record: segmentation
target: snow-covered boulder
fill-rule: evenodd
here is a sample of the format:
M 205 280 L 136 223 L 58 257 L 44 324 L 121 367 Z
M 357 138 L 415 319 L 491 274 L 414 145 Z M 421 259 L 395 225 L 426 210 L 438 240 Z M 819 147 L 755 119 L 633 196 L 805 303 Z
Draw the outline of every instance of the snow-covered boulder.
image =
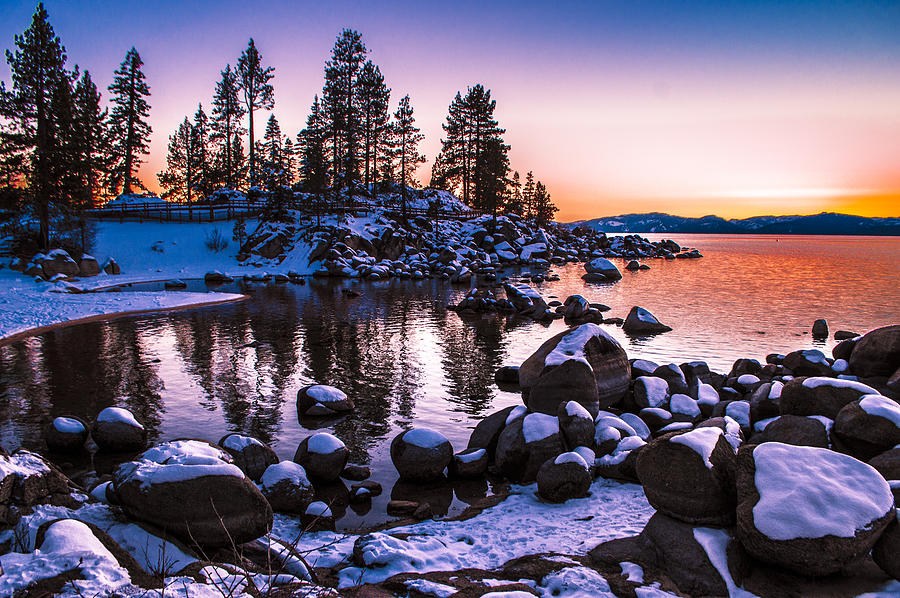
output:
M 269 466 L 279 462 L 277 455 L 273 450 L 258 439 L 237 433 L 232 433 L 223 437 L 218 444 L 233 457 L 234 462 L 251 480 L 258 481 L 262 475 Z
M 591 414 L 579 403 L 575 401 L 559 404 L 557 414 L 559 425 L 566 447 L 572 450 L 580 446 L 592 448 L 595 430 L 594 420 Z
M 805 415 L 821 415 L 833 420 L 846 405 L 863 397 L 870 394 L 878 394 L 876 390 L 869 386 L 855 381 L 824 377 L 810 377 L 808 378 L 796 378 L 787 382 L 781 390 L 779 405 L 782 414 Z
M 119 265 L 114 258 L 110 257 L 104 262 L 102 267 L 104 272 L 109 275 L 121 275 L 121 269 Z
M 653 371 L 653 376 L 663 378 L 668 384 L 670 394 L 680 393 L 681 394 L 689 394 L 690 390 L 687 379 L 682 369 L 676 363 L 662 364 Z
M 147 442 L 147 432 L 143 425 L 137 420 L 132 412 L 124 408 L 116 407 L 107 407 L 96 416 L 91 431 L 91 435 L 94 441 L 102 451 L 113 453 L 122 453 L 135 452 L 145 449 Z
M 20 448 L 11 455 L 7 455 L 4 451 L 0 451 L 0 528 L 6 524 L 15 524 L 20 516 L 29 512 L 32 505 L 48 503 L 77 507 L 77 503 L 70 497 L 69 479 L 51 463 L 39 455 Z
M 579 498 L 586 495 L 591 484 L 592 478 L 589 465 L 578 452 L 565 452 L 552 459 L 548 459 L 539 469 L 536 476 L 538 495 L 546 501 L 558 503 L 574 498 Z
M 468 448 L 454 455 L 449 467 L 450 476 L 456 478 L 479 478 L 484 476 L 487 471 L 489 460 L 488 451 L 483 448 Z
M 864 396 L 857 401 L 853 401 L 841 409 L 834 421 L 833 433 L 836 445 L 844 452 L 866 461 L 900 444 L 900 404 L 889 398 L 876 394 Z
M 597 258 L 585 263 L 586 274 L 582 278 L 587 281 L 591 282 L 614 281 L 621 279 L 622 275 L 618 268 L 610 261 L 604 258 Z
M 79 275 L 79 267 L 77 262 L 63 249 L 54 249 L 47 254 L 42 256 L 40 260 L 34 260 L 41 266 L 43 277 L 48 280 L 60 274 L 67 277 Z
M 736 456 L 735 449 L 728 441 L 723 431 L 717 427 L 704 427 L 681 433 L 669 433 L 650 442 L 638 455 L 636 466 L 637 475 L 643 486 L 648 500 L 657 510 L 671 517 L 694 524 L 728 525 L 734 521 L 734 508 L 735 500 L 733 479 Z
M 895 579 L 900 581 L 900 524 L 895 518 L 888 526 L 879 538 L 873 547 L 872 554 L 873 559 L 880 568 L 886 573 Z
M 829 421 L 822 416 L 810 416 L 782 415 L 765 422 L 765 427 L 751 437 L 752 443 L 776 442 L 799 446 L 807 446 L 825 448 L 830 446 L 828 428 L 822 420 Z
M 651 376 L 659 366 L 659 365 L 654 362 L 644 359 L 633 359 L 628 361 L 630 361 L 632 373 L 632 378 L 636 379 L 642 376 Z
M 669 398 L 669 387 L 667 381 L 662 378 L 654 376 L 641 376 L 636 379 L 632 388 L 634 401 L 638 408 L 658 408 L 667 409 Z
M 301 388 L 297 394 L 297 409 L 300 416 L 319 417 L 331 416 L 351 411 L 354 407 L 353 401 L 342 391 L 332 386 L 320 384 L 313 384 Z
M 818 319 L 814 321 L 811 331 L 812 338 L 819 340 L 823 340 L 828 338 L 829 332 L 827 322 L 825 319 Z
M 87 422 L 76 416 L 68 415 L 55 418 L 47 427 L 45 433 L 45 440 L 49 449 L 53 451 L 63 453 L 83 451 L 89 432 Z
M 562 439 L 557 418 L 543 413 L 529 413 L 522 417 L 516 418 L 505 426 L 499 437 L 496 452 L 496 463 L 502 474 L 510 480 L 519 483 L 529 483 L 534 481 L 540 466 L 549 459 L 553 459 L 564 451 Z
M 526 405 L 534 411 L 556 415 L 559 404 L 573 400 L 580 402 L 593 416 L 601 409 L 616 403 L 627 393 L 631 377 L 626 353 L 619 343 L 597 325 L 588 323 L 559 333 L 544 343 L 521 366 L 519 376 Z
M 295 453 L 293 461 L 303 466 L 307 474 L 312 478 L 327 481 L 334 481 L 338 479 L 349 459 L 349 452 L 344 443 L 332 434 L 321 432 L 308 437 L 301 441 Z
M 672 328 L 661 323 L 654 315 L 644 308 L 637 306 L 633 306 L 629 312 L 622 326 L 623 331 L 629 334 L 653 334 L 671 331 Z
M 523 412 L 527 409 L 523 406 L 509 406 L 493 413 L 487 416 L 477 423 L 470 436 L 467 446 L 468 449 L 474 449 L 483 448 L 487 451 L 489 461 L 493 462 L 498 440 L 502 431 L 505 427 L 512 412 L 516 409 Z M 525 413 L 520 413 L 519 416 L 523 415 Z
M 648 444 L 637 435 L 625 435 L 620 431 L 622 437 L 608 454 L 599 455 L 594 464 L 596 474 L 602 477 L 615 479 L 630 482 L 638 482 L 636 470 L 636 461 L 642 451 Z M 601 422 L 598 422 L 598 430 L 601 430 Z
M 796 446 L 772 442 L 758 445 L 745 445 L 739 450 L 737 462 L 737 535 L 745 549 L 757 559 L 807 575 L 827 575 L 838 571 L 849 562 L 869 552 L 882 532 L 895 517 L 894 500 L 889 485 L 874 468 L 849 456 L 821 448 Z
M 443 434 L 428 428 L 413 428 L 397 435 L 392 441 L 390 451 L 392 461 L 398 472 L 401 479 L 414 482 L 432 482 L 442 478 L 445 470 L 453 458 L 453 450 L 451 444 Z
M 230 455 L 215 445 L 200 440 L 179 440 L 160 444 L 142 453 L 136 460 L 120 465 L 115 472 L 113 482 L 116 495 L 127 513 L 134 518 L 157 526 L 188 542 L 210 547 L 238 544 L 260 537 L 268 532 L 273 522 L 272 509 L 260 491 L 233 462 Z
M 566 320 L 577 320 L 583 317 L 590 309 L 590 304 L 582 295 L 572 295 L 567 298 L 563 304 L 565 308 L 564 313 Z
M 655 433 L 674 422 L 673 414 L 666 409 L 662 408 L 651 408 L 644 408 L 639 411 L 638 415 L 645 423 L 652 433 Z
M 509 282 L 504 284 L 504 288 L 508 300 L 519 314 L 528 316 L 538 320 L 547 318 L 549 313 L 549 309 L 545 301 L 535 289 L 526 284 Z
M 849 361 L 850 368 L 853 373 L 863 377 L 878 376 L 889 377 L 900 368 L 900 325 L 891 325 L 871 331 L 862 336 L 854 345 Z
M 833 372 L 831 365 L 825 355 L 819 349 L 809 349 L 805 350 L 799 350 L 788 353 L 783 360 L 784 367 L 789 369 L 795 376 L 830 376 Z
M 302 466 L 292 461 L 282 461 L 271 465 L 265 470 L 260 479 L 259 487 L 274 511 L 278 512 L 299 514 L 305 512 L 306 508 L 314 499 L 315 491 Z
M 100 272 L 100 265 L 95 257 L 85 254 L 81 258 L 78 264 L 78 275 L 82 277 L 88 277 L 97 276 Z

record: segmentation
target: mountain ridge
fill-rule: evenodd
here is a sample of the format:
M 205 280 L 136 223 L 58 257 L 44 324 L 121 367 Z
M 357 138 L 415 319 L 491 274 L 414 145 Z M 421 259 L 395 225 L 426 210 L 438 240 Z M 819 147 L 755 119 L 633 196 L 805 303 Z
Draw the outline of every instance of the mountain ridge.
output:
M 741 219 L 726 219 L 713 215 L 708 215 L 697 218 L 678 216 L 660 212 L 626 214 L 578 221 L 564 224 L 572 228 L 583 226 L 608 232 L 655 233 L 760 234 L 854 235 L 900 236 L 900 217 L 887 217 L 875 218 L 828 212 L 809 215 L 760 216 Z

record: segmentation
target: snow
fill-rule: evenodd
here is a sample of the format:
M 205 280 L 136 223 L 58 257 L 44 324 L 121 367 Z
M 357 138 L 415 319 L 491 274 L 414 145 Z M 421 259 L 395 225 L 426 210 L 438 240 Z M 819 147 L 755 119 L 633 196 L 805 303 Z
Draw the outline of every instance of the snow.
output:
M 414 446 L 426 449 L 435 449 L 448 442 L 447 438 L 442 434 L 429 428 L 420 428 L 414 428 L 406 432 L 403 436 L 403 441 Z
M 255 438 L 238 434 L 231 434 L 225 438 L 223 445 L 227 448 L 239 452 L 250 446 L 265 446 L 262 442 Z
M 295 486 L 311 487 L 311 484 L 303 467 L 295 462 L 285 460 L 267 467 L 260 480 L 260 486 L 264 489 L 268 490 L 272 488 L 281 481 L 288 480 Z
M 305 511 L 305 515 L 312 517 L 331 518 L 333 514 L 329 506 L 325 503 L 321 501 L 314 501 L 308 505 Z
M 456 457 L 457 460 L 462 463 L 470 463 L 475 462 L 481 459 L 485 454 L 487 450 L 480 448 L 467 453 L 457 454 Z
M 586 469 L 589 469 L 588 463 L 583 459 L 581 455 L 574 451 L 563 453 L 556 457 L 553 464 L 559 465 L 567 463 L 574 463 L 582 466 Z
M 636 435 L 646 441 L 651 437 L 651 431 L 647 425 L 638 415 L 627 412 L 621 414 L 620 418 L 633 429 Z
M 107 481 L 99 484 L 92 489 L 90 493 L 91 497 L 97 500 L 105 503 L 108 502 L 106 492 L 108 487 L 110 486 L 111 482 Z
M 893 400 L 877 394 L 864 395 L 859 402 L 859 407 L 868 414 L 886 419 L 892 422 L 896 427 L 900 428 L 900 404 Z
M 718 393 L 713 386 L 702 382 L 698 384 L 697 394 L 698 398 L 697 400 L 699 404 L 714 405 L 719 402 L 720 398 Z
M 113 407 L 107 407 L 100 412 L 96 417 L 96 421 L 109 422 L 118 422 L 127 424 L 140 429 L 144 429 L 143 425 L 140 424 L 129 410 L 123 408 Z
M 826 536 L 850 537 L 893 509 L 894 500 L 888 484 L 874 468 L 849 456 L 822 448 L 794 446 L 770 441 L 754 448 L 753 457 L 756 465 L 755 486 L 761 497 L 753 508 L 754 527 L 773 540 L 789 540 L 797 538 L 818 538 Z
M 693 417 L 699 416 L 701 412 L 697 401 L 685 394 L 676 393 L 671 396 L 670 401 L 670 409 L 672 413 L 677 413 Z
M 571 330 L 559 340 L 556 346 L 546 357 L 544 362 L 546 366 L 557 366 L 569 360 L 574 360 L 582 362 L 592 369 L 583 352 L 586 344 L 594 337 L 603 338 L 618 346 L 618 342 L 599 326 L 592 323 L 587 323 Z
M 760 382 L 760 380 L 757 376 L 747 373 L 749 374 L 744 374 L 738 377 L 737 383 L 745 386 L 749 386 Z
M 693 424 L 689 422 L 673 422 L 658 430 L 659 433 L 663 434 L 675 431 L 685 430 L 693 428 Z
M 614 427 L 606 425 L 602 426 L 598 425 L 595 429 L 595 433 L 594 438 L 597 445 L 609 440 L 614 440 L 618 442 L 622 437 L 621 431 Z
M 589 412 L 582 405 L 576 401 L 570 401 L 565 405 L 566 414 L 570 417 L 580 419 L 586 419 L 591 420 L 593 419 Z
M 42 474 L 50 471 L 49 467 L 39 455 L 30 452 L 26 450 L 20 450 L 7 457 L 0 455 L 0 480 L 11 474 L 15 474 L 21 477 L 27 477 Z
M 208 476 L 226 476 L 244 478 L 243 472 L 235 465 L 222 462 L 214 464 L 201 463 L 183 464 L 161 464 L 150 461 L 138 461 L 121 464 L 117 473 L 117 478 L 121 475 L 123 483 L 133 479 L 140 481 L 142 490 L 155 484 L 181 482 Z
M 559 433 L 559 423 L 557 418 L 553 416 L 541 413 L 530 413 L 525 416 L 523 423 L 523 431 L 526 443 L 531 443 L 539 441 Z
M 629 436 L 622 439 L 619 443 L 616 450 L 617 452 L 624 451 L 630 451 L 640 447 L 647 443 L 637 436 Z
M 816 349 L 802 350 L 801 354 L 808 362 L 815 363 L 824 365 L 828 365 L 828 361 L 824 354 L 820 351 Z
M 614 415 L 600 415 L 597 420 L 596 423 L 597 428 L 606 427 L 612 427 L 617 429 L 625 435 L 630 436 L 637 436 L 637 432 L 627 423 L 619 417 Z
M 810 377 L 803 380 L 802 385 L 807 388 L 817 388 L 823 386 L 829 386 L 837 388 L 850 388 L 858 391 L 864 394 L 879 394 L 877 390 L 869 386 L 859 382 L 848 380 L 824 377 Z
M 62 417 L 58 417 L 53 420 L 53 427 L 58 431 L 62 433 L 79 434 L 85 432 L 85 427 L 81 422 L 72 418 Z
M 768 396 L 769 399 L 773 400 L 780 399 L 781 395 L 784 385 L 784 383 L 776 380 L 772 382 Z
M 642 584 L 644 580 L 643 578 L 644 574 L 642 567 L 635 563 L 625 561 L 620 563 L 620 567 L 622 571 L 623 576 L 625 576 L 627 581 Z
M 741 436 L 741 427 L 739 423 L 731 417 L 726 415 L 724 418 L 726 428 L 725 433 L 725 438 L 734 449 L 736 452 L 742 443 Z
M 703 428 L 698 428 L 671 438 L 670 442 L 684 445 L 695 451 L 702 459 L 708 469 L 712 469 L 713 465 L 709 459 L 719 439 L 724 433 L 719 427 L 705 427 Z
M 667 400 L 669 391 L 668 382 L 663 378 L 652 376 L 641 376 L 636 379 L 635 383 L 641 383 L 646 390 L 647 400 L 650 408 L 657 408 L 664 404 Z
M 139 456 L 141 460 L 151 461 L 160 464 L 177 464 L 188 465 L 201 464 L 206 465 L 222 463 L 230 463 L 232 459 L 229 455 L 218 448 L 204 441 L 192 440 L 177 440 L 162 443 L 147 450 Z
M 334 387 L 326 385 L 320 385 L 313 385 L 306 389 L 306 394 L 315 401 L 325 404 L 344 401 L 347 399 L 347 395 L 342 391 Z
M 750 405 L 748 401 L 733 401 L 726 406 L 725 414 L 733 419 L 743 427 L 748 428 L 750 427 Z
M 404 582 L 407 588 L 428 596 L 433 596 L 436 598 L 448 598 L 457 593 L 457 588 L 423 579 L 414 579 Z
M 849 367 L 849 363 L 844 359 L 836 359 L 832 365 L 832 370 L 837 373 L 842 373 L 846 372 Z
M 658 324 L 659 322 L 657 318 L 644 308 L 638 307 L 635 312 L 637 319 L 642 322 L 647 323 Z
M 309 452 L 324 455 L 328 455 L 346 448 L 344 443 L 336 437 L 328 433 L 323 432 L 312 435 L 309 439 L 307 445 Z
M 573 452 L 579 455 L 583 459 L 586 464 L 591 465 L 595 462 L 596 456 L 593 450 L 587 447 L 583 446 L 579 446 L 574 449 Z
M 510 412 L 505 421 L 505 425 L 510 425 L 514 421 L 522 417 L 528 413 L 528 409 L 523 405 L 516 405 Z
M 659 367 L 656 363 L 648 360 L 642 359 L 635 359 L 632 365 L 633 368 L 651 372 L 655 370 Z
M 567 567 L 546 575 L 541 581 L 537 589 L 541 592 L 542 598 L 616 598 L 607 581 L 598 572 L 590 568 L 582 566 L 574 567 Z
M 696 527 L 693 531 L 694 538 L 706 553 L 711 563 L 725 583 L 730 598 L 758 598 L 757 596 L 737 586 L 728 567 L 727 548 L 731 538 L 726 530 L 713 528 Z
M 397 573 L 457 570 L 466 567 L 491 570 L 520 555 L 548 552 L 584 555 L 601 541 L 638 534 L 653 513 L 639 485 L 600 479 L 593 482 L 590 497 L 575 499 L 559 504 L 543 503 L 536 494 L 536 484 L 511 487 L 511 495 L 501 503 L 466 521 L 426 521 L 373 534 L 367 542 L 369 566 L 350 566 L 339 571 L 339 587 L 348 587 L 363 583 L 381 581 Z M 300 537 L 297 548 L 303 554 L 309 553 L 310 566 L 330 567 L 349 561 L 357 535 L 329 532 L 299 533 L 299 521 L 276 513 L 273 534 L 281 538 Z

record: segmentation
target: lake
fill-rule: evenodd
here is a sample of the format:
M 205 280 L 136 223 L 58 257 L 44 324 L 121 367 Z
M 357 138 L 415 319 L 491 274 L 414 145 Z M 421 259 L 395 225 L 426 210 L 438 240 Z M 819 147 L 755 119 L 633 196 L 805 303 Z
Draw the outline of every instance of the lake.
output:
M 283 459 L 291 459 L 299 442 L 319 427 L 338 435 L 351 450 L 351 462 L 369 464 L 386 491 L 369 506 L 351 505 L 338 523 L 345 530 L 385 522 L 385 505 L 390 498 L 411 498 L 418 490 L 399 484 L 387 450 L 392 437 L 412 425 L 432 427 L 447 435 L 456 451 L 464 449 L 472 426 L 493 410 L 522 402 L 518 394 L 498 390 L 492 375 L 501 365 L 518 365 L 545 340 L 566 327 L 561 320 L 548 324 L 491 315 L 461 317 L 445 307 L 462 299 L 468 288 L 434 280 L 351 281 L 310 279 L 307 285 L 239 282 L 216 289 L 250 295 L 241 303 L 65 327 L 0 347 L 0 445 L 9 450 L 22 447 L 43 451 L 42 429 L 57 415 L 76 414 L 89 420 L 110 404 L 129 407 L 148 428 L 154 441 L 190 436 L 215 441 L 232 430 L 253 435 L 269 443 Z M 655 337 L 630 338 L 615 326 L 603 326 L 624 345 L 628 355 L 662 363 L 706 360 L 714 371 L 727 372 L 735 359 L 813 347 L 829 352 L 835 341 L 813 342 L 809 333 L 814 319 L 827 318 L 832 333 L 840 328 L 860 332 L 900 321 L 900 237 L 805 237 L 681 235 L 675 239 L 683 245 L 699 248 L 706 257 L 698 260 L 648 260 L 650 271 L 627 272 L 617 283 L 585 283 L 580 263 L 553 268 L 561 280 L 535 285 L 547 301 L 577 293 L 613 308 L 605 315 L 624 317 L 634 304 L 646 308 L 675 330 Z M 330 421 L 298 420 L 295 402 L 297 389 L 312 382 L 338 386 L 356 401 L 356 410 L 345 418 Z M 454 513 L 492 489 L 484 481 L 434 487 L 430 499 L 437 513 Z M 77 479 L 88 481 L 115 465 L 100 459 L 62 464 Z M 191 281 L 187 290 L 206 290 L 203 281 Z M 162 289 L 158 283 L 130 287 L 135 290 Z M 343 293 L 348 287 L 360 292 L 357 298 Z M 341 496 L 343 486 L 325 490 Z

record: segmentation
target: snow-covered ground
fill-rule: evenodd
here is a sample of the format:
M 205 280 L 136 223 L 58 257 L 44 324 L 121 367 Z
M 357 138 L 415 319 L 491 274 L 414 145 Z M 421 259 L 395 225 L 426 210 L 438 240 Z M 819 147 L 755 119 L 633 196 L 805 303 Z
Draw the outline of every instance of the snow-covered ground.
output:
M 217 270 L 230 274 L 242 274 L 249 269 L 239 267 L 235 257 L 238 244 L 231 239 L 233 222 L 201 223 L 148 223 L 107 221 L 98 224 L 96 243 L 91 253 L 102 265 L 109 256 L 114 258 L 121 266 L 121 275 L 113 276 L 102 273 L 98 276 L 80 279 L 75 285 L 87 290 L 125 283 L 180 278 L 202 278 L 207 271 Z M 0 272 L 0 339 L 33 329 L 80 319 L 124 312 L 172 309 L 189 305 L 240 299 L 240 295 L 223 293 L 137 292 L 73 294 L 60 291 L 60 286 L 45 282 L 37 282 L 19 272 L 11 271 L 5 263 Z M 205 239 L 216 228 L 229 242 L 228 247 L 217 254 L 206 247 Z M 256 226 L 256 221 L 247 221 L 247 229 L 251 232 Z

